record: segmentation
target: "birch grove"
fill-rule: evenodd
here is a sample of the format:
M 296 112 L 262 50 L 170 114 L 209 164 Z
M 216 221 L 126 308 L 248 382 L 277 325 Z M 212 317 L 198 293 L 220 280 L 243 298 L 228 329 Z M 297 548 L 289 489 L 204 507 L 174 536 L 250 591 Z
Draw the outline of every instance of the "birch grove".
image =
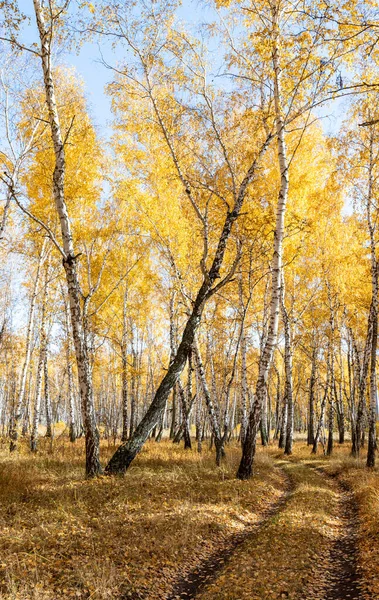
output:
M 214 450 L 216 467 L 221 466 L 231 444 L 237 441 L 242 452 L 236 477 L 245 481 L 253 475 L 258 441 L 269 448 L 275 443 L 290 458 L 297 438 L 305 435 L 310 452 L 333 455 L 337 444 L 350 444 L 353 456 L 361 456 L 367 446 L 367 467 L 375 467 L 377 419 L 378 256 L 377 197 L 378 140 L 376 31 L 370 10 L 357 4 L 321 7 L 306 2 L 300 7 L 283 0 L 212 4 L 201 34 L 182 19 L 176 2 L 96 3 L 77 7 L 74 3 L 33 0 L 26 15 L 16 3 L 3 1 L 0 34 L 3 55 L 0 66 L 1 161 L 0 266 L 0 425 L 14 453 L 27 441 L 32 452 L 37 454 L 44 434 L 53 448 L 57 431 L 78 446 L 84 436 L 86 477 L 125 473 L 149 440 L 172 440 L 191 452 L 203 453 L 206 443 Z M 100 49 L 99 66 L 109 78 L 104 93 L 112 108 L 106 136 L 99 133 L 88 98 L 90 87 L 69 65 L 71 53 L 86 43 Z M 333 109 L 342 112 L 330 132 L 323 120 Z M 29 77 L 12 77 L 11 65 Z

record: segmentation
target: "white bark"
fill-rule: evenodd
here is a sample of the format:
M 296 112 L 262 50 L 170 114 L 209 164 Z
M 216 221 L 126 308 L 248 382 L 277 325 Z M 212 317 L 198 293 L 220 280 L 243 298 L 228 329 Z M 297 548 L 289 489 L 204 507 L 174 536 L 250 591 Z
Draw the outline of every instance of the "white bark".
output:
M 46 438 L 53 438 L 52 415 L 51 404 L 50 391 L 48 369 L 48 353 L 46 348 L 44 364 L 44 395 L 45 403 L 46 425 Z
M 32 452 L 36 452 L 37 448 L 38 434 L 38 427 L 40 415 L 41 398 L 42 390 L 42 379 L 47 347 L 46 322 L 47 283 L 48 274 L 46 271 L 42 302 L 41 311 L 40 336 L 40 342 L 39 355 L 36 378 L 36 385 L 34 405 L 32 427 L 30 445 Z
M 266 392 L 266 387 L 270 366 L 277 341 L 277 337 L 280 307 L 282 260 L 285 219 L 285 215 L 289 185 L 287 152 L 285 140 L 285 123 L 282 111 L 281 100 L 281 72 L 279 48 L 279 19 L 277 2 L 272 4 L 272 54 L 275 122 L 276 128 L 278 161 L 280 172 L 280 187 L 276 212 L 276 223 L 274 235 L 274 244 L 272 264 L 272 280 L 269 323 L 267 335 L 260 358 L 255 398 L 249 419 L 248 430 L 245 440 L 243 454 L 237 476 L 242 479 L 251 477 L 256 445 L 256 438 L 261 416 L 261 411 Z
M 56 99 L 52 69 L 51 54 L 52 33 L 54 25 L 54 17 L 52 17 L 48 27 L 45 23 L 44 12 L 41 5 L 40 0 L 33 0 L 36 19 L 40 40 L 40 53 L 42 65 L 46 100 L 48 111 L 51 133 L 55 156 L 55 167 L 53 177 L 53 191 L 56 209 L 59 216 L 64 256 L 63 263 L 66 273 L 71 315 L 71 321 L 76 355 L 83 419 L 86 435 L 86 476 L 91 477 L 101 473 L 101 467 L 99 459 L 99 435 L 96 423 L 92 383 L 92 376 L 89 353 L 88 332 L 84 326 L 85 316 L 85 311 L 81 304 L 82 295 L 78 278 L 72 233 L 65 198 L 65 151 Z
M 378 333 L 378 305 L 379 283 L 378 265 L 375 236 L 376 230 L 376 220 L 372 219 L 373 199 L 373 173 L 374 161 L 373 157 L 374 133 L 374 127 L 372 125 L 370 133 L 369 160 L 369 181 L 366 208 L 367 222 L 370 239 L 371 267 L 371 276 L 372 298 L 370 314 L 371 324 L 371 342 L 369 392 L 370 396 L 369 429 L 367 464 L 368 467 L 375 467 L 376 445 L 377 394 L 376 375 L 376 360 Z
M 19 389 L 16 406 L 10 429 L 10 452 L 16 450 L 18 437 L 18 428 L 22 413 L 25 396 L 26 384 L 32 349 L 32 337 L 34 326 L 35 312 L 41 273 L 41 269 L 46 256 L 46 240 L 45 238 L 40 252 L 38 260 L 36 275 L 32 292 L 27 326 L 26 339 L 25 356 L 22 368 Z
M 293 396 L 292 373 L 292 341 L 291 322 L 285 303 L 284 280 L 284 274 L 282 280 L 282 288 L 281 305 L 284 329 L 285 345 L 285 391 L 287 403 L 286 439 L 285 444 L 285 454 L 289 455 L 292 454 L 293 438 L 293 425 L 294 415 Z

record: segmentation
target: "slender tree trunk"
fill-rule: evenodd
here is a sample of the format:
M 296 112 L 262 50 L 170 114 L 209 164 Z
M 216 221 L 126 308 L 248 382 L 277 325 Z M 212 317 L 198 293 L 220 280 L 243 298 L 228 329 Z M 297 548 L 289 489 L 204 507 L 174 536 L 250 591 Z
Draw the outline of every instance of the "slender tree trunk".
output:
M 170 435 L 170 439 L 174 439 L 178 424 L 177 423 L 177 400 L 176 387 L 175 385 L 172 391 L 172 411 L 171 420 Z
M 307 444 L 313 446 L 314 442 L 315 432 L 315 390 L 316 380 L 317 358 L 317 349 L 314 345 L 312 352 L 312 357 L 311 374 L 309 386 L 309 412 L 308 427 Z
M 320 443 L 321 433 L 323 432 L 325 419 L 325 414 L 326 404 L 329 392 L 330 382 L 330 368 L 331 346 L 330 340 L 328 344 L 327 369 L 327 373 L 325 389 L 323 397 L 321 403 L 319 420 L 316 432 L 312 449 L 312 454 L 317 454 L 318 446 L 319 441 Z
M 334 446 L 334 441 L 333 437 L 334 429 L 334 412 L 335 414 L 334 399 L 335 376 L 334 369 L 334 331 L 335 327 L 334 314 L 333 309 L 331 309 L 331 317 L 330 321 L 331 325 L 331 340 L 330 363 L 330 377 L 328 393 L 329 399 L 328 431 L 328 435 L 327 454 L 328 456 L 332 455 Z
M 70 315 L 69 307 L 63 293 L 63 298 L 65 313 L 65 320 L 64 322 L 65 326 L 66 348 L 66 360 L 67 382 L 67 387 L 69 410 L 69 438 L 71 443 L 75 443 L 79 429 L 75 417 L 76 411 L 75 411 L 74 388 L 73 372 L 71 356 Z
M 37 452 L 38 434 L 38 428 L 40 416 L 40 409 L 42 389 L 42 380 L 45 361 L 46 361 L 47 349 L 46 320 L 46 312 L 48 277 L 48 271 L 46 268 L 45 281 L 41 309 L 40 340 L 39 358 L 38 362 L 36 380 L 35 400 L 34 403 L 33 420 L 31 433 L 30 446 L 32 452 Z
M 287 415 L 286 432 L 285 449 L 284 453 L 287 455 L 291 455 L 293 446 L 293 428 L 294 420 L 293 397 L 292 370 L 292 350 L 291 327 L 289 315 L 285 305 L 284 288 L 284 278 L 283 276 L 282 285 L 281 307 L 284 327 L 285 351 L 284 355 L 285 369 L 285 393 L 287 401 Z
M 287 428 L 287 424 L 288 406 L 286 393 L 284 393 L 282 404 L 281 422 L 278 446 L 279 449 L 285 449 L 286 442 Z
M 272 281 L 269 324 L 267 337 L 260 357 L 254 404 L 250 413 L 248 427 L 243 448 L 242 457 L 236 477 L 243 480 L 251 477 L 253 469 L 253 463 L 255 454 L 257 433 L 261 416 L 261 408 L 264 401 L 269 370 L 277 340 L 277 335 L 280 304 L 283 243 L 284 233 L 284 223 L 289 184 L 288 179 L 288 166 L 285 139 L 285 123 L 282 116 L 280 75 L 281 71 L 279 57 L 279 31 L 277 6 L 272 5 L 272 11 L 273 25 L 272 56 L 274 76 L 274 94 L 275 116 L 278 150 L 278 159 L 281 180 L 276 215 L 276 223 L 274 237 L 274 247 L 272 265 Z
M 32 386 L 32 364 L 31 362 L 29 370 L 28 384 L 25 396 L 23 420 L 22 424 L 21 437 L 25 438 L 27 436 L 30 429 L 31 404 Z
M 220 286 L 225 285 L 229 280 L 228 275 L 214 286 L 215 282 L 220 278 L 220 271 L 223 264 L 227 244 L 233 226 L 240 213 L 246 193 L 247 188 L 255 173 L 257 163 L 266 150 L 271 140 L 270 132 L 261 147 L 258 154 L 243 180 L 236 195 L 234 205 L 227 213 L 211 266 L 208 271 L 203 263 L 204 279 L 193 303 L 191 314 L 186 323 L 181 340 L 174 357 L 166 373 L 157 389 L 152 403 L 129 441 L 120 446 L 109 462 L 106 468 L 106 473 L 114 473 L 125 472 L 135 457 L 139 453 L 153 428 L 158 421 L 168 399 L 170 393 L 180 376 L 184 368 L 195 339 L 195 335 L 199 327 L 205 304 Z M 187 182 L 186 194 L 191 196 L 191 188 Z M 230 279 L 234 273 L 234 268 L 232 267 Z
M 121 348 L 122 354 L 122 438 L 121 436 L 122 441 L 126 441 L 128 436 L 128 388 L 127 365 L 127 352 L 126 348 L 123 343 Z
M 50 439 L 53 437 L 52 418 L 51 406 L 50 391 L 49 383 L 48 366 L 48 354 L 46 348 L 44 363 L 44 395 L 45 405 L 46 427 L 46 432 L 45 436 Z
M 32 337 L 34 326 L 35 311 L 41 272 L 42 265 L 46 257 L 46 240 L 45 238 L 38 259 L 37 270 L 32 293 L 28 321 L 26 337 L 26 341 L 25 356 L 22 368 L 20 386 L 15 410 L 14 415 L 11 421 L 10 432 L 10 451 L 12 452 L 16 450 L 18 437 L 18 427 L 22 416 L 22 412 L 25 395 L 26 384 L 30 361 L 32 348 Z
M 325 413 L 326 401 L 326 395 L 324 395 L 323 398 L 321 405 L 320 412 L 320 416 L 319 420 L 318 425 L 314 439 L 314 442 L 312 448 L 312 454 L 317 454 L 318 446 L 320 439 L 321 434 L 324 426 Z
M 376 361 L 378 337 L 378 306 L 379 280 L 378 271 L 379 267 L 377 259 L 375 233 L 375 226 L 372 219 L 372 188 L 373 184 L 372 180 L 373 158 L 373 126 L 371 125 L 370 140 L 369 186 L 366 211 L 370 238 L 371 262 L 372 303 L 372 310 L 370 313 L 372 323 L 371 328 L 372 334 L 371 338 L 370 359 L 370 371 L 369 390 L 370 398 L 369 427 L 368 440 L 367 467 L 375 467 L 375 455 L 377 447 L 376 436 L 377 402 L 376 367 Z
M 358 349 L 353 336 L 352 337 L 355 357 L 356 369 L 356 376 L 358 383 L 358 403 L 355 421 L 355 429 L 354 436 L 352 436 L 352 455 L 358 458 L 360 450 L 363 445 L 362 441 L 364 437 L 364 423 L 366 400 L 367 382 L 367 378 L 370 365 L 370 360 L 372 344 L 373 325 L 374 321 L 373 312 L 375 310 L 374 303 L 374 298 L 372 298 L 370 308 L 367 327 L 367 331 L 365 345 L 362 359 L 360 362 Z
M 272 408 L 271 397 L 269 387 L 267 390 L 267 438 L 268 444 L 270 444 L 271 438 L 272 417 Z
M 127 332 L 127 303 L 128 289 L 126 285 L 123 296 L 123 326 L 121 344 L 122 375 L 122 434 L 121 439 L 124 443 L 128 437 L 128 376 L 127 365 L 128 367 L 127 358 L 127 339 L 128 341 Z
M 331 392 L 329 396 L 329 402 L 328 425 L 328 437 L 327 454 L 328 456 L 332 455 L 334 446 L 333 434 L 334 426 L 334 408 L 333 393 L 331 389 Z
M 268 445 L 267 421 L 267 389 L 265 394 L 262 406 L 260 424 L 261 443 L 264 447 Z
M 244 442 L 248 424 L 248 395 L 247 372 L 247 340 L 244 326 L 243 329 L 241 339 L 241 346 L 240 350 L 241 356 L 241 422 L 240 439 L 242 446 Z M 239 295 L 241 310 L 244 310 L 242 282 L 242 273 L 239 279 Z
M 201 384 L 200 383 L 198 372 L 196 370 L 196 433 L 197 449 L 198 453 L 202 453 L 202 442 L 204 430 L 203 410 L 202 401 L 202 396 L 200 393 Z
M 99 434 L 96 423 L 92 379 L 92 373 L 88 340 L 86 307 L 81 305 L 82 295 L 77 272 L 77 256 L 75 252 L 65 197 L 65 143 L 63 139 L 57 105 L 52 71 L 51 46 L 53 31 L 53 23 L 46 27 L 44 13 L 40 0 L 33 0 L 37 26 L 40 39 L 40 54 L 43 72 L 46 101 L 55 156 L 55 166 L 53 178 L 53 191 L 56 209 L 59 216 L 63 246 L 63 265 L 65 270 L 71 311 L 71 322 L 75 347 L 81 402 L 86 438 L 86 477 L 94 477 L 102 472 L 99 457 Z
M 278 440 L 279 433 L 281 426 L 280 398 L 281 397 L 280 390 L 280 375 L 278 370 L 275 366 L 276 378 L 276 397 L 275 420 L 275 424 L 274 441 Z
M 335 395 L 336 401 L 338 422 L 339 440 L 339 444 L 344 444 L 345 440 L 345 412 L 343 398 L 344 381 L 345 377 L 344 372 L 344 367 L 342 347 L 342 335 L 340 339 L 339 350 L 340 376 L 338 388 L 337 392 L 337 385 L 335 385 Z
M 215 444 L 216 452 L 216 463 L 219 467 L 224 451 L 224 440 L 221 434 L 221 428 L 217 412 L 213 403 L 206 380 L 205 373 L 199 349 L 195 342 L 193 348 L 198 376 L 202 389 L 208 411 L 212 432 L 212 438 Z
M 132 343 L 132 354 L 133 358 L 131 380 L 131 391 L 130 414 L 129 433 L 129 437 L 132 437 L 135 427 L 136 422 L 137 402 L 137 368 L 138 362 L 137 355 L 137 351 L 135 347 L 133 337 L 131 339 Z M 131 335 L 133 336 L 133 331 Z
M 178 379 L 178 383 L 179 395 L 181 401 L 182 415 L 182 429 L 184 441 L 184 449 L 191 449 L 192 447 L 189 426 L 189 404 L 188 404 L 184 389 L 181 383 L 180 379 Z

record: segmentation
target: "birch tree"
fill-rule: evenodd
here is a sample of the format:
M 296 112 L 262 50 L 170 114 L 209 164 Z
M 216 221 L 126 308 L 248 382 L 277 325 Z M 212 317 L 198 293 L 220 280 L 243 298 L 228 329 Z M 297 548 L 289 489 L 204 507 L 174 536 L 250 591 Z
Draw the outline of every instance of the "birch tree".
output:
M 200 258 L 200 284 L 193 296 L 190 314 L 186 323 L 174 358 L 156 391 L 153 402 L 128 442 L 120 447 L 107 466 L 107 473 L 124 472 L 138 453 L 162 414 L 169 394 L 177 382 L 187 362 L 206 302 L 233 277 L 239 258 L 238 249 L 234 258 L 228 260 L 228 266 L 222 271 L 224 260 L 230 251 L 228 245 L 233 227 L 240 214 L 249 186 L 254 180 L 257 166 L 272 138 L 271 131 L 263 132 L 260 126 L 261 120 L 256 122 L 254 149 L 249 158 L 249 165 L 245 160 L 243 169 L 238 172 L 233 168 L 229 151 L 220 132 L 212 91 L 207 79 L 205 66 L 200 54 L 181 34 L 174 39 L 168 28 L 171 17 L 169 9 L 160 5 L 147 5 L 137 19 L 132 8 L 123 12 L 119 6 L 111 5 L 105 9 L 106 31 L 132 50 L 137 61 L 135 67 L 118 69 L 118 76 L 124 88 L 129 89 L 132 97 L 145 97 L 148 102 L 148 114 L 152 114 L 155 132 L 160 138 L 174 177 L 196 218 L 202 246 L 202 254 Z M 179 96 L 170 94 L 170 103 L 177 114 L 182 114 L 181 127 L 185 126 L 187 118 L 198 120 L 198 125 L 205 135 L 211 135 L 212 142 L 217 148 L 217 162 L 221 160 L 228 170 L 231 187 L 226 199 L 223 192 L 212 191 L 213 181 L 203 177 L 196 183 L 191 165 L 182 159 L 183 152 L 178 145 L 180 138 L 172 128 L 172 120 L 168 120 L 166 102 L 158 91 L 169 84 L 167 68 L 164 63 L 163 49 L 169 51 L 180 67 L 180 73 L 184 68 L 202 112 L 187 111 Z M 216 235 L 210 236 L 210 211 L 208 203 L 219 195 L 226 209 L 223 214 L 216 210 L 216 215 L 220 216 Z M 187 68 L 181 58 L 182 49 L 190 61 L 194 61 L 197 69 Z M 190 141 L 194 148 L 198 145 L 198 135 Z M 180 79 L 171 78 L 173 86 L 180 85 Z M 214 186 L 218 182 L 215 174 Z

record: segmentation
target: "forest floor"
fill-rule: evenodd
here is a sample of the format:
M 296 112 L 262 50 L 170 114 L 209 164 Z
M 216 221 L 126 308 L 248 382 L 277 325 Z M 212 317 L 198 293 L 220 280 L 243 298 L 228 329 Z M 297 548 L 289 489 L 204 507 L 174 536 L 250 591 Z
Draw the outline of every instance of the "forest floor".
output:
M 234 479 L 241 451 L 237 443 L 228 446 L 226 460 L 220 468 L 214 467 L 214 455 L 206 447 L 201 455 L 194 450 L 186 451 L 168 441 L 148 443 L 125 477 L 103 477 L 88 481 L 83 478 L 83 440 L 72 445 L 61 437 L 52 443 L 42 440 L 40 452 L 33 456 L 24 447 L 15 455 L 9 456 L 7 440 L 2 440 L 0 447 L 0 598 L 6 600 L 50 600 L 63 598 L 129 600 L 167 600 L 196 598 L 200 600 L 275 600 L 281 598 L 309 600 L 379 599 L 379 471 L 366 471 L 363 461 L 350 459 L 348 445 L 336 447 L 333 457 L 312 456 L 304 441 L 296 442 L 293 455 L 287 458 L 274 446 L 258 449 L 254 478 L 244 483 Z M 103 442 L 102 455 L 104 461 L 113 453 L 114 447 Z

